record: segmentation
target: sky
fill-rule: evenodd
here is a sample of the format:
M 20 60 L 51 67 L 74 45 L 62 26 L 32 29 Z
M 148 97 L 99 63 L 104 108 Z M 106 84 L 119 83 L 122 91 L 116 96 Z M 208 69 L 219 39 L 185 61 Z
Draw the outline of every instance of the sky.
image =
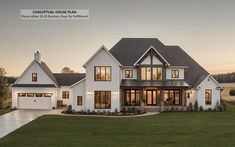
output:
M 233 0 L 65 0 L 0 0 L 0 66 L 5 68 L 8 76 L 19 76 L 33 60 L 33 53 L 39 51 L 42 55 L 42 59 L 50 68 L 54 72 L 60 72 L 63 67 L 67 66 L 77 72 L 84 72 L 83 64 L 103 45 L 108 49 L 115 45 L 121 38 L 157 38 L 166 45 L 177 45 L 181 47 L 201 65 L 212 74 L 220 73 L 235 72 L 235 1 Z M 90 18 L 85 20 L 78 19 L 74 20 L 24 20 L 20 19 L 20 9 L 89 9 Z

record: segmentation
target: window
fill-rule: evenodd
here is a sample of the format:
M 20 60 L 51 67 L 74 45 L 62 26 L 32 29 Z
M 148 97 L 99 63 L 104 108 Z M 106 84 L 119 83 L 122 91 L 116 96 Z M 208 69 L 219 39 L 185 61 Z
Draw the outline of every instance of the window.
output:
M 62 91 L 62 99 L 69 99 L 69 91 Z
M 41 93 L 36 93 L 36 95 L 35 93 L 36 97 L 43 97 L 43 94 Z
M 164 104 L 167 105 L 180 105 L 181 101 L 180 102 L 181 97 L 180 94 L 180 90 L 164 90 L 164 97 L 163 95 L 164 100 Z
M 111 81 L 111 66 L 95 66 L 95 73 L 94 71 L 95 75 L 95 81 Z
M 26 97 L 26 93 L 18 93 L 18 96 L 21 97 Z
M 111 107 L 111 91 L 95 91 L 95 109 L 110 109 Z
M 211 105 L 212 99 L 212 90 L 207 90 L 209 89 L 205 90 L 205 104 L 207 105 Z
M 77 105 L 82 105 L 82 96 L 77 96 Z
M 125 106 L 139 106 L 140 104 L 140 91 L 138 90 L 125 90 L 124 103 Z
M 37 82 L 37 73 L 32 73 L 32 82 Z
M 27 93 L 27 97 L 34 97 L 35 94 L 33 93 Z
M 153 68 L 149 67 L 141 67 L 141 80 L 162 80 L 162 67 L 151 67 Z
M 179 78 L 179 70 L 172 70 L 171 72 L 172 78 Z
M 125 78 L 133 78 L 133 70 L 125 70 Z
M 52 95 L 52 93 L 44 93 L 44 97 L 51 97 Z

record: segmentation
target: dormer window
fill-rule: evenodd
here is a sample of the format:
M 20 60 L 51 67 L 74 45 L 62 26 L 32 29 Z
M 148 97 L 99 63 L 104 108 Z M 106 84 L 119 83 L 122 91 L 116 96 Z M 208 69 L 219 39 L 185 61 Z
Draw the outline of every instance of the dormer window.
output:
M 133 70 L 125 70 L 125 78 L 133 78 Z
M 32 73 L 32 82 L 37 82 L 37 73 Z
M 171 72 L 172 78 L 179 78 L 179 70 L 172 70 Z

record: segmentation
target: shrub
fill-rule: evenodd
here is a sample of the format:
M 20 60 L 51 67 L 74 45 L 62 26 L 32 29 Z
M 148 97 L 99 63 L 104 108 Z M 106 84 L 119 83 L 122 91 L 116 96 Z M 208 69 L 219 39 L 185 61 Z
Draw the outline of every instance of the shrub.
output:
M 90 109 L 87 109 L 87 113 L 89 114 L 90 113 Z
M 194 111 L 198 111 L 198 101 L 196 99 L 194 106 Z
M 212 111 L 212 109 L 210 108 L 208 108 L 208 111 Z
M 193 105 L 190 101 L 190 103 L 188 107 L 188 111 L 192 111 L 193 109 Z
M 72 113 L 72 106 L 70 105 L 67 106 L 67 111 L 68 113 Z
M 232 96 L 235 96 L 235 90 L 233 89 L 231 89 L 229 93 L 231 97 Z
M 115 109 L 115 113 L 118 113 L 118 109 L 116 107 Z
M 82 113 L 80 114 L 84 114 L 84 110 L 82 108 L 80 112 Z
M 95 110 L 92 110 L 92 114 L 96 114 Z
M 202 111 L 200 112 L 204 111 L 203 107 L 201 105 L 199 108 L 199 111 Z
M 221 104 L 220 102 L 221 109 L 222 111 L 226 111 L 227 109 L 226 103 L 221 99 Z
M 104 115 L 106 112 L 106 110 L 103 110 Z
M 131 108 L 129 106 L 127 109 L 128 114 L 129 113 L 131 113 Z

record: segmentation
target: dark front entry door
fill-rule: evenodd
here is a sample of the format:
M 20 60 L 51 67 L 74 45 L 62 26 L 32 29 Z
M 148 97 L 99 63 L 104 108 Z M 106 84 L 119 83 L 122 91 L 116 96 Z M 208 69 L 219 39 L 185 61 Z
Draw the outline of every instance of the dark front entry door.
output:
M 147 90 L 146 93 L 146 105 L 148 106 L 157 105 L 157 96 L 160 94 L 157 94 L 161 92 L 157 90 Z

